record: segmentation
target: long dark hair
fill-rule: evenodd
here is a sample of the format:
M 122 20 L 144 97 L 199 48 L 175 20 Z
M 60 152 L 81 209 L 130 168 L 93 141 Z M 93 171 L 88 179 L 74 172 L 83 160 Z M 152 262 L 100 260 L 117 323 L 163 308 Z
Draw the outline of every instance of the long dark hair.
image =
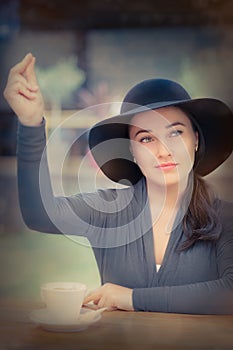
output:
M 196 124 L 195 119 L 183 106 L 182 109 L 190 119 L 194 132 L 198 132 L 199 142 L 198 151 L 195 158 L 193 173 L 193 185 L 191 199 L 187 210 L 183 220 L 183 229 L 187 239 L 181 246 L 181 250 L 187 249 L 193 245 L 198 241 L 216 241 L 219 237 L 221 230 L 221 226 L 219 222 L 217 213 L 218 207 L 218 201 L 213 190 L 203 178 L 203 177 L 195 173 L 195 169 L 199 162 L 205 150 L 204 138 L 200 127 Z
M 194 173 L 193 178 L 193 189 L 190 203 L 183 219 L 183 229 L 187 239 L 180 248 L 182 250 L 189 248 L 193 245 L 198 241 L 216 241 L 220 235 L 221 227 L 218 219 L 217 210 L 217 200 L 215 196 L 213 191 L 203 178 L 197 174 Z

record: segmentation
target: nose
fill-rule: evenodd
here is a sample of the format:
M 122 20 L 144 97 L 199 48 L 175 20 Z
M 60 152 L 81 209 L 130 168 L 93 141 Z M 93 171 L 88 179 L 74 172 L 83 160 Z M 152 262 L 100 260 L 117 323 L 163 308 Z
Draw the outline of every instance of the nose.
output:
M 158 142 L 156 144 L 155 150 L 155 154 L 157 158 L 162 158 L 167 157 L 172 155 L 171 151 L 168 147 L 164 142 L 158 140 Z

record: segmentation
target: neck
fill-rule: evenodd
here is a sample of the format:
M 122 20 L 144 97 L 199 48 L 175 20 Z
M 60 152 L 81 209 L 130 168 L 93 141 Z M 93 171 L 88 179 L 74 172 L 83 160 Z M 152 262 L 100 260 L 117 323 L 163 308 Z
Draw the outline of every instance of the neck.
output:
M 164 207 L 170 208 L 174 207 L 175 204 L 179 205 L 181 200 L 187 187 L 187 182 L 184 184 L 178 183 L 180 184 L 175 184 L 167 186 L 161 186 L 157 184 L 149 182 L 147 182 L 147 190 L 149 199 L 151 204 L 161 205 Z
M 184 204 L 184 193 L 186 196 L 186 191 L 188 187 L 188 181 L 181 182 L 167 186 L 161 186 L 153 182 L 147 181 L 147 189 L 148 197 L 151 209 L 152 217 L 154 223 L 157 219 L 162 217 L 166 217 L 171 227 L 181 205 Z

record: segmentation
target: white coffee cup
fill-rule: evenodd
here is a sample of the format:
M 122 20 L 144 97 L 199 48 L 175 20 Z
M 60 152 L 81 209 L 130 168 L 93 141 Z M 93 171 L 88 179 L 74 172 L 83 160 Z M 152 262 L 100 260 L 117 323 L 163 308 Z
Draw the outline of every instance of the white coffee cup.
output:
M 54 322 L 65 323 L 73 323 L 77 322 L 86 292 L 87 288 L 86 284 L 75 282 L 51 282 L 45 284 L 41 286 L 41 299 L 45 302 L 49 315 Z

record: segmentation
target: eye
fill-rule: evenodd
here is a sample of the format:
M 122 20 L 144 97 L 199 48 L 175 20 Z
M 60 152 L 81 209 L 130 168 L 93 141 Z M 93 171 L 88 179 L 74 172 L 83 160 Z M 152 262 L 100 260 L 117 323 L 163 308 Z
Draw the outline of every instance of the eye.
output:
M 169 136 L 171 137 L 175 137 L 180 135 L 184 133 L 183 132 L 182 130 L 174 130 L 170 132 Z
M 142 137 L 139 141 L 141 143 L 148 143 L 153 141 L 152 137 L 150 136 L 146 136 Z

